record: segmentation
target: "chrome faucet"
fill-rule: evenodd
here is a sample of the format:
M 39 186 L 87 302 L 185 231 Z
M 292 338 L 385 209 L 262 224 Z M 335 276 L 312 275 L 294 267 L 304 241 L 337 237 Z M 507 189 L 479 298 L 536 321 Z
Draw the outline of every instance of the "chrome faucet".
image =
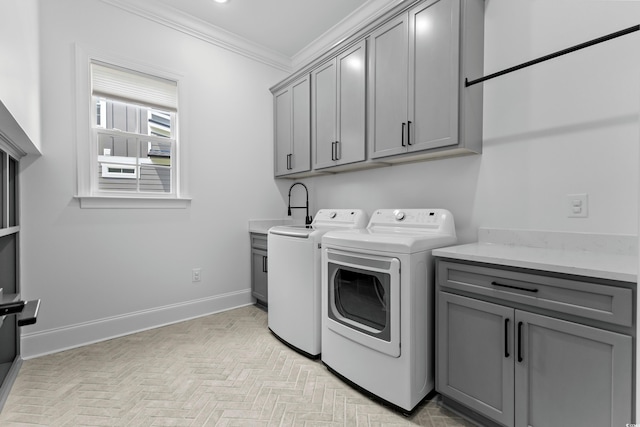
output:
M 306 209 L 305 224 L 308 228 L 312 222 L 312 218 L 309 214 L 309 210 L 308 191 L 306 185 L 300 182 L 296 182 L 290 186 L 288 197 L 288 216 L 292 215 L 291 209 Z M 301 185 L 305 188 L 306 196 L 306 206 L 292 206 L 290 201 L 291 197 L 291 191 L 295 185 Z

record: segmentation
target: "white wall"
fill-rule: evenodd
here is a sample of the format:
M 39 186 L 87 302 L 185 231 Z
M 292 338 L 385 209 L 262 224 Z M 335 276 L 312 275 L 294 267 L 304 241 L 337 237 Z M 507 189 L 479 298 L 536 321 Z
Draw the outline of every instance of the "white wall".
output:
M 282 184 L 272 180 L 272 98 L 268 88 L 285 77 L 285 73 L 95 0 L 40 1 L 40 28 L 42 80 L 42 156 L 27 167 L 22 176 L 22 284 L 25 297 L 43 300 L 37 325 L 23 329 L 23 356 L 29 357 L 180 319 L 250 303 L 250 256 L 248 220 L 252 218 L 277 218 L 286 215 L 286 205 L 281 195 Z M 185 114 L 182 131 L 188 136 L 181 141 L 188 151 L 191 206 L 186 209 L 81 209 L 73 196 L 76 188 L 74 70 L 74 43 L 128 57 L 184 75 L 188 91 L 180 103 Z M 191 283 L 191 268 L 202 268 L 202 283 Z M 87 18 L 99 16 L 99 22 Z
M 3 19 L 0 28 L 0 99 L 5 105 L 35 145 L 40 147 L 40 108 L 39 59 L 38 40 L 39 32 L 37 7 L 37 0 L 2 0 L 0 4 L 0 15 Z
M 316 178 L 307 180 L 314 198 L 313 209 L 331 207 L 361 207 L 370 211 L 383 207 L 441 207 L 453 211 L 460 241 L 476 241 L 477 226 L 612 233 L 636 234 L 638 225 L 638 167 L 640 60 L 638 50 L 639 32 L 484 83 L 484 153 L 480 156 L 454 158 Z M 640 13 L 640 2 L 529 0 L 487 0 L 485 11 L 485 73 L 489 74 L 550 53 L 636 24 Z M 566 217 L 566 194 L 589 193 L 589 218 L 573 219 Z
M 26 357 L 249 301 L 249 270 L 248 219 L 283 217 L 289 181 L 272 180 L 272 113 L 269 87 L 286 76 L 281 72 L 94 0 L 39 1 L 42 81 L 42 156 L 23 171 L 22 285 L 26 297 L 43 299 L 38 324 L 24 329 L 23 352 Z M 380 207 L 443 207 L 454 212 L 460 241 L 475 241 L 478 226 L 638 234 L 638 106 L 640 58 L 636 53 L 640 37 L 637 33 L 485 83 L 484 151 L 482 155 L 417 163 L 308 179 L 312 210 L 329 207 L 360 207 L 370 212 Z M 75 199 L 75 148 L 73 58 L 74 43 L 117 52 L 186 75 L 188 83 L 188 137 L 192 206 L 184 210 L 82 210 Z M 528 0 L 486 0 L 485 69 L 486 74 L 637 23 L 639 2 Z M 565 213 L 565 194 L 588 192 L 591 213 L 588 219 L 568 219 Z M 203 283 L 192 285 L 190 275 L 192 267 L 202 267 Z M 89 16 L 101 16 L 99 26 L 85 18 Z

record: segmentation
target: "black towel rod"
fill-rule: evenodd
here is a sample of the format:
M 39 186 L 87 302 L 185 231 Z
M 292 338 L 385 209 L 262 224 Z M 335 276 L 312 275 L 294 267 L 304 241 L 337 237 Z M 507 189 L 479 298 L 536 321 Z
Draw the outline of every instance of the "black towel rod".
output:
M 480 78 L 470 81 L 465 77 L 465 87 L 467 87 L 520 69 L 554 58 L 603 42 L 628 34 L 635 32 L 640 30 L 640 25 L 636 25 L 626 29 L 615 32 L 571 47 L 521 64 Z

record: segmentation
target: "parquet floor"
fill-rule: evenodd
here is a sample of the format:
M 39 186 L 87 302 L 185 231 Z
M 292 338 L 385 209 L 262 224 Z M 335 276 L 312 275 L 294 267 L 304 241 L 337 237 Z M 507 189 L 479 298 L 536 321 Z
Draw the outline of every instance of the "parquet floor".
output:
M 26 361 L 24 363 L 0 417 L 0 426 L 301 426 L 422 426 L 437 427 L 470 425 L 440 407 L 437 400 L 424 402 L 411 417 L 405 417 L 376 403 L 333 376 L 320 362 L 307 359 L 280 343 L 267 329 L 267 314 L 259 308 L 249 306 Z

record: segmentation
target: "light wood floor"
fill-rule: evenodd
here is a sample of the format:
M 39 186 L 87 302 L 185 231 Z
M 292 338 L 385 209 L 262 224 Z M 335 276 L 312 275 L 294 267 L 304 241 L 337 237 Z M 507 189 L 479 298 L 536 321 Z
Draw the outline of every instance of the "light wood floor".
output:
M 440 407 L 436 399 L 422 403 L 411 417 L 405 417 L 378 404 L 348 386 L 328 372 L 321 362 L 309 360 L 293 351 L 274 338 L 267 328 L 267 314 L 259 308 L 250 306 L 38 358 L 25 361 L 0 417 L 0 426 L 340 426 L 467 426 L 471 425 Z

